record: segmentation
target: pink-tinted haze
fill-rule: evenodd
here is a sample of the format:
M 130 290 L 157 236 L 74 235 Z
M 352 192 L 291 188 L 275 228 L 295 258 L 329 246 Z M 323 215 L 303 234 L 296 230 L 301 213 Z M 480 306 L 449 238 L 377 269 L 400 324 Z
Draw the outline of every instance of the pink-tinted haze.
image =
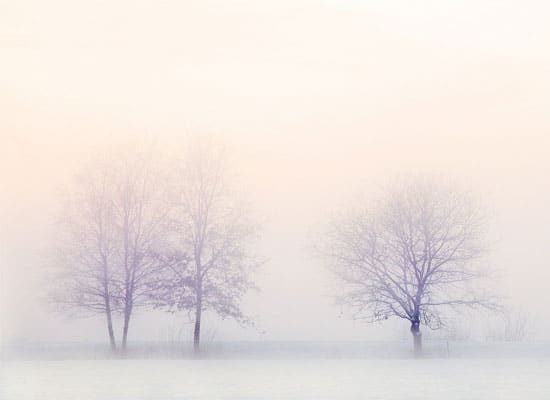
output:
M 528 309 L 536 323 L 537 336 L 548 339 L 550 312 L 542 302 L 550 287 L 550 50 L 550 5 L 542 1 L 369 1 L 365 0 L 225 1 L 117 1 L 21 0 L 0 2 L 0 106 L 1 338 L 7 340 L 103 340 L 102 321 L 68 321 L 51 314 L 43 302 L 44 269 L 61 192 L 87 157 L 137 139 L 176 153 L 189 135 L 209 134 L 226 143 L 258 214 L 265 220 L 263 237 L 258 250 L 268 260 L 256 280 L 262 291 L 248 295 L 244 309 L 258 317 L 258 329 L 243 330 L 225 321 L 210 325 L 206 334 L 219 339 L 261 339 L 342 340 L 386 337 L 389 325 L 370 326 L 344 319 L 331 299 L 330 276 L 309 249 L 315 232 L 329 215 L 359 190 L 368 190 L 401 173 L 426 173 L 449 176 L 478 191 L 493 213 L 491 265 L 501 270 L 503 291 L 511 303 Z M 157 313 L 141 315 L 136 321 L 132 338 L 163 340 L 172 337 L 179 328 L 179 318 Z

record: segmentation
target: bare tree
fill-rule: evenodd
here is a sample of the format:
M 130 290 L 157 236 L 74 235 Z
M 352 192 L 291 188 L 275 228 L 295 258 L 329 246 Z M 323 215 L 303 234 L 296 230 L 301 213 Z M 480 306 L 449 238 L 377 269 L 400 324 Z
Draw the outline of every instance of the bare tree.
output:
M 211 142 L 194 142 L 186 154 L 177 175 L 175 216 L 177 240 L 177 249 L 164 259 L 165 268 L 163 278 L 158 281 L 155 289 L 157 306 L 162 306 L 172 310 L 185 310 L 192 312 L 194 321 L 194 351 L 199 352 L 203 312 L 211 310 L 223 318 L 232 318 L 242 323 L 250 322 L 240 308 L 240 299 L 253 285 L 249 275 L 257 263 L 251 255 L 249 246 L 257 231 L 256 226 L 250 221 L 246 206 L 230 189 L 222 151 Z
M 114 210 L 111 196 L 113 183 L 109 168 L 104 164 L 94 169 L 89 169 L 77 179 L 74 191 L 70 193 L 60 219 L 60 228 L 55 238 L 57 274 L 52 281 L 56 284 L 51 292 L 53 302 L 63 310 L 75 315 L 93 315 L 100 314 L 105 316 L 111 349 L 116 351 L 116 344 L 113 326 L 113 314 L 117 307 L 114 297 L 115 288 L 114 277 L 117 260 L 117 239 L 113 224 Z
M 62 267 L 54 296 L 55 303 L 76 310 L 92 311 L 106 315 L 111 346 L 115 350 L 116 344 L 113 329 L 113 315 L 121 314 L 123 318 L 121 349 L 126 350 L 129 326 L 132 314 L 135 309 L 149 304 L 151 287 L 150 282 L 155 279 L 162 267 L 156 255 L 167 238 L 167 218 L 169 214 L 165 195 L 166 185 L 153 165 L 152 158 L 136 149 L 105 158 L 100 164 L 93 164 L 81 174 L 76 190 L 69 207 L 63 209 L 63 241 L 56 244 Z
M 167 231 L 169 210 L 165 194 L 166 190 L 165 182 L 156 168 L 150 155 L 136 153 L 119 157 L 114 166 L 115 186 L 112 194 L 115 213 L 114 220 L 119 241 L 118 254 L 119 258 L 117 271 L 118 301 L 122 306 L 123 321 L 122 340 L 121 344 L 122 350 L 126 350 L 130 319 L 135 308 L 147 305 L 149 301 L 151 287 L 150 283 L 160 271 L 162 267 L 156 255 L 159 249 L 164 248 L 164 243 L 167 239 Z
M 514 310 L 509 309 L 504 312 L 502 316 L 504 325 L 504 330 L 503 339 L 506 341 L 524 341 L 527 337 L 533 321 L 528 311 L 523 308 L 518 308 Z
M 476 289 L 475 282 L 488 275 L 475 262 L 483 252 L 484 218 L 470 196 L 446 185 L 431 181 L 418 179 L 388 189 L 379 200 L 363 205 L 332 222 L 323 252 L 327 258 L 337 278 L 345 287 L 339 301 L 353 308 L 355 317 L 375 321 L 398 317 L 409 321 L 415 352 L 420 352 L 422 343 L 420 326 L 423 324 L 435 330 L 443 325 L 442 312 L 445 307 L 469 306 L 494 306 L 493 298 L 484 291 Z

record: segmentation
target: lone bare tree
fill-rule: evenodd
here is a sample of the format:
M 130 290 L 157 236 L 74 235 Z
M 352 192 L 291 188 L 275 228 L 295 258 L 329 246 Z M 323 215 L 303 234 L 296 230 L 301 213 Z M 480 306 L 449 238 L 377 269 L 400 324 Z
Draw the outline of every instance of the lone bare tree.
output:
M 113 183 L 109 168 L 104 164 L 92 169 L 88 169 L 78 177 L 74 190 L 70 193 L 63 209 L 55 245 L 56 272 L 53 280 L 54 286 L 51 293 L 53 302 L 64 311 L 76 315 L 93 315 L 100 314 L 105 316 L 111 349 L 116 351 L 116 344 L 113 326 L 113 314 L 117 308 L 115 297 L 116 287 L 114 281 L 117 265 L 117 250 L 118 244 L 113 220 L 115 213 L 111 195 Z
M 194 349 L 198 354 L 200 347 L 201 327 L 203 312 L 211 310 L 223 318 L 232 318 L 242 323 L 250 322 L 243 313 L 239 304 L 242 297 L 248 290 L 254 287 L 249 275 L 257 264 L 250 250 L 251 241 L 256 236 L 257 225 L 252 222 L 246 206 L 229 187 L 225 161 L 221 149 L 208 141 L 196 141 L 190 147 L 177 174 L 175 218 L 178 250 L 165 259 L 166 273 L 156 289 L 157 297 L 157 304 L 172 309 L 192 311 L 194 320 Z
M 405 182 L 386 191 L 379 200 L 364 204 L 331 222 L 326 243 L 322 250 L 337 278 L 345 287 L 338 301 L 353 308 L 355 317 L 375 321 L 398 317 L 409 321 L 415 352 L 420 352 L 422 344 L 420 327 L 421 323 L 435 330 L 443 325 L 442 310 L 446 307 L 467 306 L 471 307 L 482 306 L 492 307 L 495 303 L 485 290 L 477 290 L 475 283 L 486 276 L 486 271 L 474 263 L 484 250 L 484 218 L 470 196 L 447 185 L 428 180 L 417 179 Z
M 508 341 L 523 341 L 528 335 L 533 323 L 531 316 L 527 310 L 523 308 L 517 308 L 515 309 L 507 309 L 502 315 L 504 326 L 503 340 Z

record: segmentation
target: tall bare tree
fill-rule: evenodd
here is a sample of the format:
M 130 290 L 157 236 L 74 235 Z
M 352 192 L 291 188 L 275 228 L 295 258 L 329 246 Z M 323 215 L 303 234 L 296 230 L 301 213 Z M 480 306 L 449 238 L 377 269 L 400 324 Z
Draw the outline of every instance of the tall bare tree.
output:
M 416 353 L 421 350 L 421 323 L 435 330 L 442 326 L 444 307 L 470 306 L 495 307 L 494 299 L 484 290 L 480 290 L 475 283 L 487 276 L 486 271 L 475 262 L 481 255 L 484 249 L 485 219 L 470 196 L 447 185 L 430 180 L 416 179 L 388 189 L 379 200 L 364 204 L 332 222 L 323 251 L 337 278 L 345 287 L 338 301 L 353 308 L 355 317 L 375 321 L 398 317 L 409 321 Z
M 249 275 L 258 262 L 251 256 L 250 245 L 257 232 L 257 225 L 252 223 L 247 208 L 228 184 L 228 175 L 222 149 L 207 141 L 197 141 L 191 145 L 177 174 L 175 219 L 176 223 L 177 250 L 165 259 L 165 274 L 156 287 L 156 304 L 172 309 L 192 311 L 194 322 L 194 334 L 193 339 L 195 352 L 199 352 L 200 344 L 202 317 L 205 311 L 213 311 L 223 318 L 232 318 L 243 323 L 250 322 L 240 308 L 240 299 L 253 285 Z
M 106 314 L 111 347 L 116 350 L 112 316 L 122 315 L 123 320 L 121 349 L 126 349 L 131 316 L 135 309 L 149 304 L 151 287 L 150 283 L 160 271 L 161 265 L 156 255 L 167 238 L 167 219 L 169 212 L 164 194 L 167 187 L 159 172 L 153 165 L 153 159 L 138 148 L 108 156 L 100 163 L 93 164 L 82 173 L 70 205 L 62 210 L 64 225 L 63 241 L 57 241 L 58 254 L 63 266 L 54 295 L 56 303 L 77 310 L 93 311 Z
M 117 266 L 117 250 L 118 244 L 113 221 L 115 213 L 111 195 L 113 186 L 113 182 L 109 167 L 103 164 L 92 169 L 88 169 L 78 177 L 74 190 L 69 195 L 60 219 L 60 228 L 56 237 L 56 275 L 52 281 L 55 285 L 51 293 L 53 300 L 61 309 L 74 315 L 93 315 L 100 314 L 105 316 L 110 345 L 113 351 L 117 350 L 113 326 L 113 314 L 117 308 L 115 297 L 116 287 L 114 283 L 114 276 Z
M 121 344 L 122 350 L 126 350 L 130 320 L 134 309 L 148 304 L 151 287 L 150 283 L 160 271 L 161 265 L 156 255 L 159 249 L 166 247 L 162 244 L 167 240 L 169 210 L 166 195 L 166 181 L 162 180 L 162 175 L 155 166 L 151 155 L 144 154 L 139 152 L 118 158 L 114 164 L 114 183 L 113 202 L 115 214 L 113 221 L 116 227 L 116 233 L 119 239 L 117 272 L 116 276 L 118 301 L 122 306 L 123 321 L 122 340 Z

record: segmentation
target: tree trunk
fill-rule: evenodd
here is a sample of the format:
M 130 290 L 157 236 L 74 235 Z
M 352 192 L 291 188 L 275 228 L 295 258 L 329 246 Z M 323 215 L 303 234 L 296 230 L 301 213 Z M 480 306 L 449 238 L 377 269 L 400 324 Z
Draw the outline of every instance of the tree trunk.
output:
M 116 352 L 116 343 L 115 339 L 113 326 L 112 321 L 111 312 L 109 308 L 106 312 L 107 320 L 108 331 L 110 342 L 111 351 Z
M 194 354 L 197 355 L 200 353 L 200 331 L 201 327 L 202 305 L 202 278 L 203 280 L 202 271 L 201 256 L 201 252 L 199 248 L 195 248 L 195 266 L 196 270 L 195 283 L 196 305 L 195 316 L 194 332 L 193 343 Z
M 412 321 L 411 323 L 411 327 L 410 329 L 413 336 L 413 342 L 414 354 L 416 355 L 420 355 L 422 351 L 422 334 L 420 331 L 420 321 Z
M 107 270 L 105 267 L 104 272 L 104 279 L 103 283 L 104 291 L 105 311 L 107 320 L 107 325 L 110 343 L 111 350 L 116 353 L 116 343 L 113 326 L 112 319 L 112 315 L 110 301 L 110 297 L 108 281 L 107 276 Z
M 202 303 L 202 295 L 197 294 L 196 311 L 195 315 L 194 336 L 194 352 L 195 354 L 199 354 L 200 350 L 200 333 L 201 325 Z
M 127 339 L 128 329 L 129 321 L 129 317 L 125 316 L 124 320 L 123 333 L 122 339 L 121 346 L 122 351 L 124 352 L 126 351 Z
M 123 334 L 122 338 L 121 347 L 122 351 L 125 352 L 127 347 L 127 340 L 129 325 L 130 318 L 132 310 L 132 305 L 127 305 L 125 308 L 124 313 L 124 317 Z

